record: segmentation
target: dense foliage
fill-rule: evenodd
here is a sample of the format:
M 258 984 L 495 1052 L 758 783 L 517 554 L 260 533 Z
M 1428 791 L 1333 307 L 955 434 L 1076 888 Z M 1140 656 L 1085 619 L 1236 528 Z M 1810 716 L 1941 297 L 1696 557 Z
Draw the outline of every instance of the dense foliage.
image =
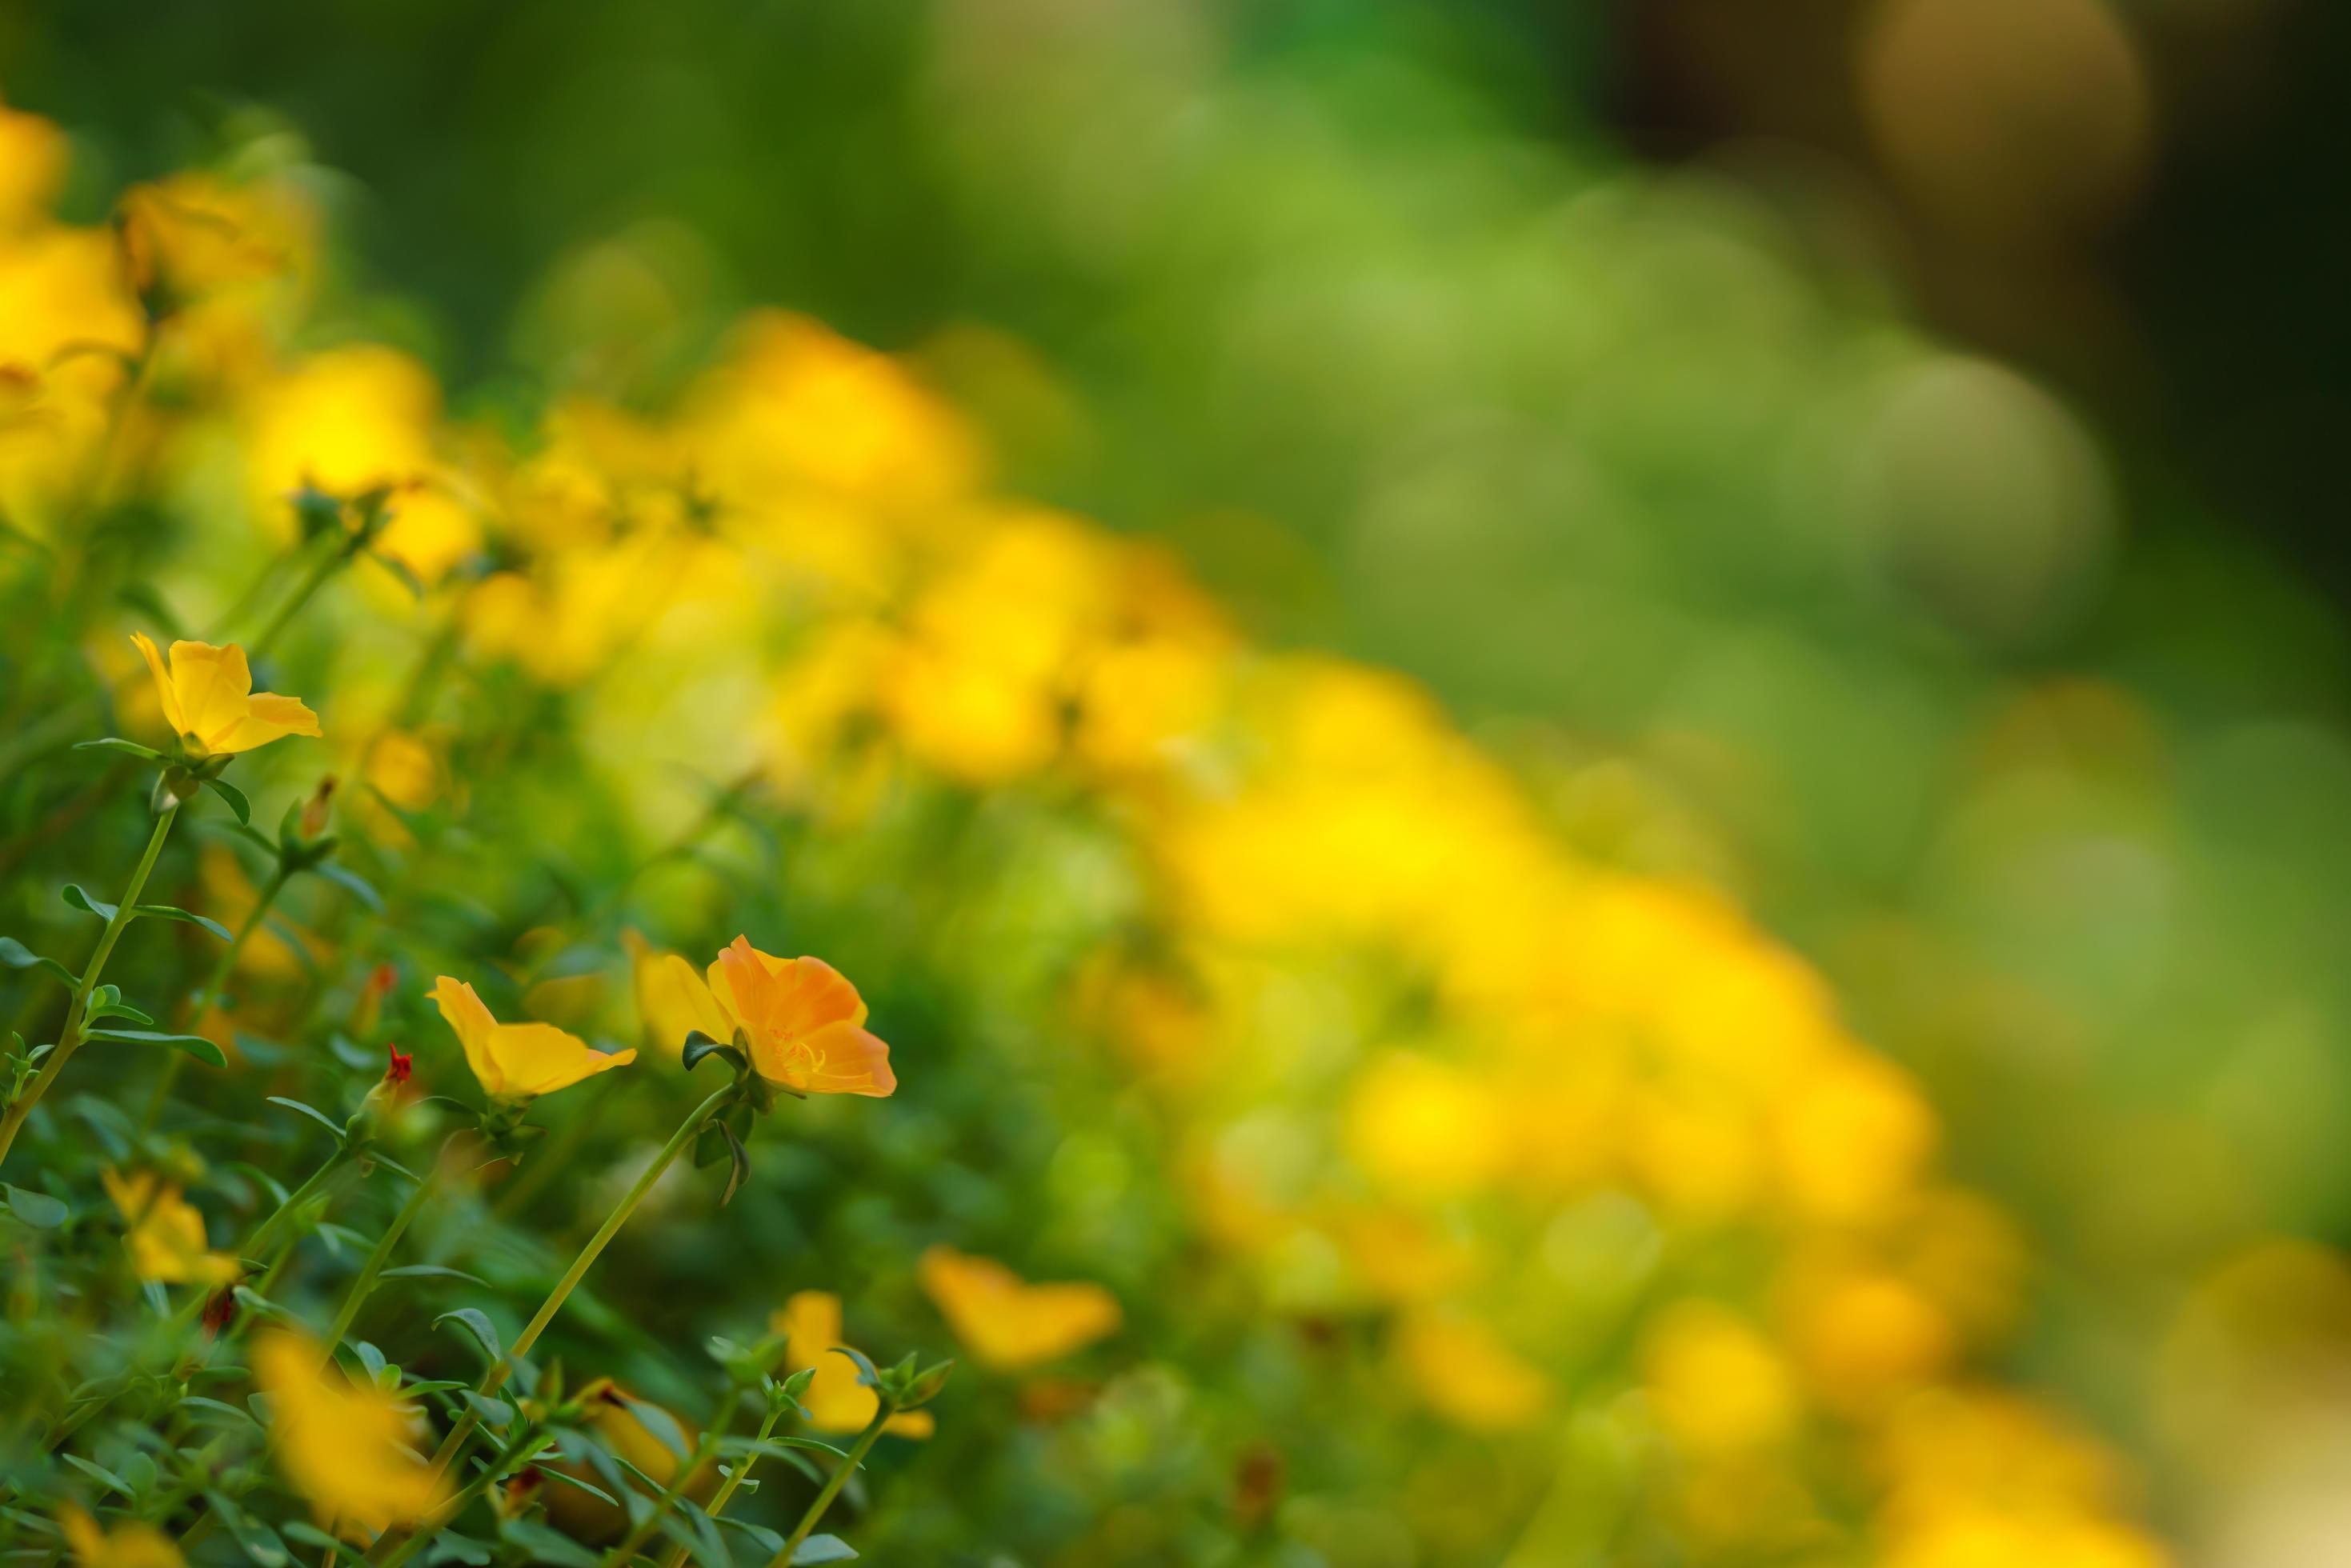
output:
M 311 330 L 318 218 L 297 182 L 232 166 L 130 190 L 102 228 L 50 216 L 64 150 L 52 127 L 11 115 L 0 170 L 0 857 L 9 1004 L 3 1550 L 102 1563 L 363 1555 L 374 1563 L 820 1562 L 854 1547 L 903 1562 L 2035 1563 L 2128 1568 L 2161 1562 L 2100 1447 L 1983 1368 L 2017 1307 L 2021 1247 L 2002 1215 L 1938 1170 L 1936 1116 L 1907 1077 L 1848 1033 L 1819 978 L 1708 886 L 1590 864 L 1507 771 L 1404 679 L 1339 660 L 1262 651 L 1162 552 L 996 492 L 975 430 L 904 367 L 795 317 L 757 314 L 657 409 L 548 389 L 534 421 L 450 422 L 429 373 L 398 349 Z

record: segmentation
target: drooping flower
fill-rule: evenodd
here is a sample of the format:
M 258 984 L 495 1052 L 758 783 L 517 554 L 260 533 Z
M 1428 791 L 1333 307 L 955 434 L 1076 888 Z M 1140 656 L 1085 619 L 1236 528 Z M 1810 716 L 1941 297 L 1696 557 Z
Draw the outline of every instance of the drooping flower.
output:
M 723 1043 L 741 1034 L 756 1070 L 771 1081 L 803 1094 L 853 1094 L 877 1097 L 890 1096 L 897 1086 L 885 1044 L 863 1027 L 869 1010 L 852 983 L 822 961 L 810 957 L 784 960 L 761 952 L 738 935 L 700 977 L 681 956 L 641 953 L 636 965 L 637 994 L 648 1025 L 668 1038 L 697 1031 Z
M 457 1036 L 474 1075 L 493 1100 L 525 1100 L 567 1087 L 594 1075 L 632 1063 L 637 1054 L 632 1048 L 609 1054 L 595 1051 L 576 1036 L 544 1023 L 499 1023 L 469 985 L 442 975 L 432 994 L 443 1016 Z
M 936 1244 L 925 1251 L 918 1263 L 920 1281 L 956 1335 L 983 1364 L 1004 1370 L 1023 1369 L 1064 1356 L 1114 1332 L 1123 1318 L 1117 1300 L 1101 1285 L 1087 1281 L 1029 1284 L 999 1262 Z
M 444 1483 L 411 1445 L 415 1412 L 411 1405 L 372 1386 L 353 1386 L 326 1366 L 327 1359 L 318 1344 L 294 1332 L 273 1331 L 257 1338 L 252 1355 L 255 1381 L 269 1398 L 274 1452 L 289 1482 L 310 1501 L 319 1524 L 344 1533 L 377 1534 L 395 1523 L 412 1523 L 438 1507 L 447 1495 Z
M 822 1291 L 802 1291 L 792 1295 L 770 1319 L 770 1330 L 788 1335 L 784 1364 L 792 1371 L 813 1367 L 816 1374 L 799 1398 L 817 1430 L 837 1433 L 860 1432 L 872 1418 L 880 1403 L 877 1391 L 861 1383 L 857 1367 L 849 1357 L 834 1353 L 843 1345 L 841 1302 L 837 1296 Z M 927 1409 L 895 1414 L 883 1428 L 886 1433 L 917 1438 L 929 1437 L 935 1424 Z
M 169 669 L 152 640 L 141 632 L 131 637 L 153 673 L 165 719 L 176 733 L 204 755 L 240 753 L 291 734 L 316 738 L 321 734 L 317 716 L 297 698 L 251 691 L 251 677 L 244 650 L 234 643 L 224 648 L 183 639 L 171 645 Z
M 184 1200 L 177 1185 L 163 1185 L 156 1173 L 144 1170 L 126 1179 L 110 1169 L 100 1173 L 108 1194 L 129 1225 L 125 1239 L 136 1273 L 143 1280 L 162 1283 L 225 1284 L 242 1272 L 235 1258 L 210 1251 L 204 1219 L 199 1210 Z
M 58 1515 L 58 1525 L 74 1561 L 83 1568 L 183 1568 L 184 1559 L 172 1541 L 153 1526 L 139 1521 L 126 1521 L 110 1533 L 79 1508 L 66 1507 Z

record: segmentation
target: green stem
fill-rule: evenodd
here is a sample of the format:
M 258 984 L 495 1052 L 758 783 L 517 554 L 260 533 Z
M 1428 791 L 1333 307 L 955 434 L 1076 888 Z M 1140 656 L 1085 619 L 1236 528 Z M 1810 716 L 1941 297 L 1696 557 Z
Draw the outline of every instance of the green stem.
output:
M 437 1186 L 443 1166 L 465 1132 L 452 1134 L 395 1216 L 355 1277 L 324 1339 L 324 1353 L 330 1360 L 364 1303 L 392 1251 Z
M 321 587 L 347 564 L 352 555 L 348 548 L 338 547 L 322 556 L 303 578 L 246 650 L 249 661 L 260 661 L 287 627 Z
M 756 1449 L 745 1454 L 738 1464 L 730 1469 L 726 1479 L 704 1511 L 715 1521 L 723 1514 L 732 1497 L 744 1481 L 760 1456 Z M 754 1444 L 764 1444 L 771 1436 L 784 1411 L 782 1404 L 775 1404 L 769 1408 L 756 1435 Z M 688 1553 L 686 1544 L 680 1542 L 675 1544 L 661 1568 L 680 1568 Z
M 789 1568 L 799 1547 L 803 1543 L 847 1481 L 848 1477 L 855 1471 L 895 1411 L 889 1399 L 879 1400 L 875 1415 L 824 1484 L 784 1544 L 768 1564 L 768 1568 Z
M 666 1169 L 736 1090 L 731 1083 L 710 1096 L 689 1115 L 585 1245 L 514 1343 L 485 1373 L 475 1391 L 485 1397 L 494 1396 L 506 1381 L 514 1360 L 527 1353 L 554 1318 L 584 1275 Z M 444 1474 L 477 1428 L 479 1419 L 469 1407 L 433 1459 L 434 1474 Z
M 192 1030 L 201 1029 L 206 1014 L 216 1004 L 239 956 L 288 879 L 289 872 L 281 865 L 260 891 L 255 904 L 219 958 L 198 997 L 190 1024 Z M 141 1125 L 141 1134 L 153 1129 L 187 1057 L 174 1051 L 165 1062 Z
M 532 1432 L 524 1436 L 491 1464 L 486 1466 L 449 1501 L 419 1521 L 417 1526 L 382 1561 L 382 1568 L 397 1568 L 431 1541 L 450 1521 L 457 1517 L 468 1503 L 517 1465 L 527 1461 L 545 1444 L 545 1437 Z
M 82 1041 L 84 1020 L 89 1000 L 119 939 L 135 915 L 134 907 L 151 874 L 179 809 L 177 801 L 161 812 L 148 844 L 127 888 L 108 922 L 97 948 L 75 992 L 57 1045 L 24 1094 L 0 1118 L 0 1161 L 4 1161 L 22 1125 Z

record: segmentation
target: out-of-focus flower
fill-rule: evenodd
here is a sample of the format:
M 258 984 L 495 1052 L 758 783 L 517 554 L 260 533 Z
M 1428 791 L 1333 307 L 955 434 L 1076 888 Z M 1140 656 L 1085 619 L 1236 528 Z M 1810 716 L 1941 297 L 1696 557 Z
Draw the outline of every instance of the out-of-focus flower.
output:
M 809 957 L 784 961 L 758 950 L 739 935 L 699 977 L 681 956 L 643 953 L 635 963 L 637 995 L 647 1025 L 664 1036 L 697 1031 L 722 1043 L 741 1035 L 760 1075 L 799 1093 L 888 1096 L 897 1087 L 885 1044 L 863 1028 L 869 1010 L 852 983 L 821 961 Z
M 1686 1303 L 1666 1314 L 1650 1330 L 1644 1350 L 1644 1374 L 1663 1426 L 1686 1449 L 1704 1455 L 1752 1449 L 1775 1443 L 1792 1433 L 1802 1408 L 1787 1363 L 1757 1329 L 1727 1308 L 1710 1303 Z
M 633 1048 L 609 1054 L 595 1051 L 576 1036 L 545 1023 L 498 1023 L 470 985 L 441 975 L 432 994 L 440 1012 L 458 1038 L 469 1065 L 486 1094 L 497 1101 L 525 1100 L 562 1089 L 598 1074 L 631 1064 L 636 1057 Z
M 353 1539 L 364 1539 L 398 1523 L 412 1523 L 436 1508 L 447 1496 L 444 1481 L 416 1453 L 410 1439 L 416 1425 L 414 1407 L 373 1386 L 352 1386 L 329 1366 L 318 1344 L 297 1333 L 271 1330 L 256 1338 L 252 1357 L 255 1383 L 269 1397 L 272 1449 L 287 1479 L 310 1502 L 319 1523 Z
M 177 1185 L 165 1184 L 154 1171 L 141 1171 L 125 1179 L 110 1168 L 101 1173 L 106 1190 L 129 1227 L 125 1238 L 135 1272 L 143 1280 L 164 1283 L 223 1284 L 236 1278 L 242 1271 L 235 1258 L 210 1251 L 203 1214 L 183 1198 Z
M 983 1364 L 1003 1370 L 1019 1370 L 1067 1355 L 1114 1332 L 1123 1319 L 1119 1304 L 1106 1289 L 1089 1281 L 1030 1284 L 994 1260 L 965 1254 L 944 1245 L 933 1245 L 919 1258 L 919 1280 L 955 1333 Z
M 582 1422 L 604 1446 L 658 1488 L 667 1488 L 675 1478 L 684 1459 L 665 1438 L 674 1438 L 691 1449 L 698 1435 L 665 1408 L 645 1402 L 608 1379 L 600 1379 L 578 1396 L 584 1411 Z M 627 1512 L 576 1488 L 559 1485 L 542 1489 L 549 1517 L 571 1534 L 600 1544 L 617 1539 L 630 1525 Z M 681 1490 L 698 1501 L 706 1500 L 717 1479 L 716 1459 L 705 1459 Z M 584 1462 L 561 1464 L 562 1472 L 593 1481 L 596 1474 Z M 656 1432 L 653 1424 L 666 1423 L 669 1432 Z
M 770 1319 L 770 1331 L 788 1335 L 784 1364 L 793 1371 L 814 1367 L 815 1375 L 799 1399 L 818 1431 L 859 1432 L 872 1420 L 879 1406 L 878 1393 L 859 1382 L 855 1363 L 835 1351 L 843 1346 L 840 1298 L 821 1291 L 802 1291 L 792 1295 Z M 936 1428 L 930 1411 L 918 1409 L 892 1416 L 883 1431 L 909 1438 L 928 1438 Z
M 83 1568 L 182 1568 L 184 1561 L 175 1542 L 154 1527 L 138 1520 L 126 1521 L 109 1532 L 81 1509 L 68 1506 L 59 1511 L 57 1522 L 74 1561 Z
M 61 130 L 48 119 L 0 106 L 0 232 L 44 215 L 63 182 L 68 161 L 67 139 Z
M 1409 1312 L 1397 1325 L 1396 1346 L 1405 1375 L 1430 1407 L 1453 1423 L 1474 1431 L 1502 1432 L 1524 1429 L 1536 1422 L 1552 1397 L 1550 1379 L 1505 1345 L 1490 1327 L 1468 1314 L 1438 1308 Z
M 412 1053 L 402 1053 L 394 1045 L 387 1044 L 388 1064 L 384 1079 L 393 1085 L 407 1085 L 413 1075 L 413 1057 Z
M 224 648 L 188 640 L 175 641 L 171 648 L 169 670 L 152 640 L 141 632 L 131 637 L 149 666 L 157 685 L 166 722 L 197 753 L 207 755 L 241 753 L 290 734 L 316 738 L 321 734 L 317 715 L 295 697 L 251 692 L 251 677 L 243 649 L 234 643 Z

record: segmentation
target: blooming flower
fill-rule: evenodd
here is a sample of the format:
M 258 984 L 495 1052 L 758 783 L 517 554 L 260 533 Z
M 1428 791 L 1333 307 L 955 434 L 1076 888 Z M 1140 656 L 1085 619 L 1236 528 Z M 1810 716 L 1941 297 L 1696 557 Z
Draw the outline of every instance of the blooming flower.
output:
M 889 1096 L 897 1086 L 885 1044 L 862 1027 L 869 1010 L 850 981 L 815 957 L 780 960 L 752 948 L 740 935 L 700 977 L 681 956 L 638 954 L 636 991 L 647 1023 L 666 1040 L 697 1031 L 723 1043 L 741 1034 L 755 1067 L 767 1078 L 800 1093 Z
M 633 1048 L 605 1055 L 569 1033 L 544 1023 L 499 1023 L 470 986 L 444 975 L 437 980 L 433 997 L 463 1047 L 467 1063 L 486 1093 L 494 1099 L 521 1100 L 557 1091 L 600 1073 L 628 1064 L 636 1058 Z
M 110 1197 L 130 1225 L 124 1241 L 131 1252 L 134 1270 L 142 1280 L 164 1283 L 197 1282 L 214 1286 L 235 1279 L 241 1271 L 235 1259 L 209 1250 L 202 1213 L 182 1198 L 179 1187 L 162 1184 L 154 1171 L 141 1172 L 125 1180 L 110 1169 L 101 1173 Z
M 799 1399 L 817 1430 L 840 1433 L 859 1432 L 872 1420 L 880 1402 L 876 1391 L 860 1382 L 858 1369 L 850 1357 L 833 1353 L 843 1346 L 841 1300 L 828 1292 L 806 1291 L 792 1294 L 783 1308 L 771 1315 L 770 1330 L 789 1336 L 784 1363 L 792 1371 L 813 1367 L 816 1374 Z M 913 1410 L 893 1416 L 883 1430 L 909 1438 L 928 1438 L 935 1428 L 928 1410 Z
M 83 1568 L 183 1568 L 184 1559 L 172 1540 L 150 1524 L 130 1520 L 110 1532 L 105 1532 L 91 1517 L 78 1508 L 67 1507 L 58 1515 L 58 1524 L 74 1561 Z
M 269 1397 L 273 1449 L 289 1482 L 308 1499 L 320 1523 L 342 1532 L 378 1533 L 393 1524 L 413 1522 L 439 1506 L 447 1493 L 441 1479 L 410 1446 L 414 1413 L 410 1405 L 372 1386 L 353 1386 L 324 1366 L 326 1359 L 319 1345 L 298 1334 L 276 1330 L 256 1339 L 252 1355 L 255 1381 Z
M 1089 1282 L 1030 1284 L 994 1260 L 968 1255 L 937 1244 L 921 1255 L 919 1279 L 957 1336 L 984 1365 L 1010 1371 L 1038 1365 L 1066 1355 L 1115 1331 L 1121 1321 L 1120 1305 L 1105 1288 Z
M 234 643 L 224 648 L 186 640 L 175 641 L 171 647 L 169 670 L 152 640 L 139 632 L 131 636 L 155 678 L 164 715 L 173 731 L 204 755 L 246 752 L 287 735 L 320 736 L 318 717 L 297 698 L 251 691 L 251 677 L 243 649 Z

